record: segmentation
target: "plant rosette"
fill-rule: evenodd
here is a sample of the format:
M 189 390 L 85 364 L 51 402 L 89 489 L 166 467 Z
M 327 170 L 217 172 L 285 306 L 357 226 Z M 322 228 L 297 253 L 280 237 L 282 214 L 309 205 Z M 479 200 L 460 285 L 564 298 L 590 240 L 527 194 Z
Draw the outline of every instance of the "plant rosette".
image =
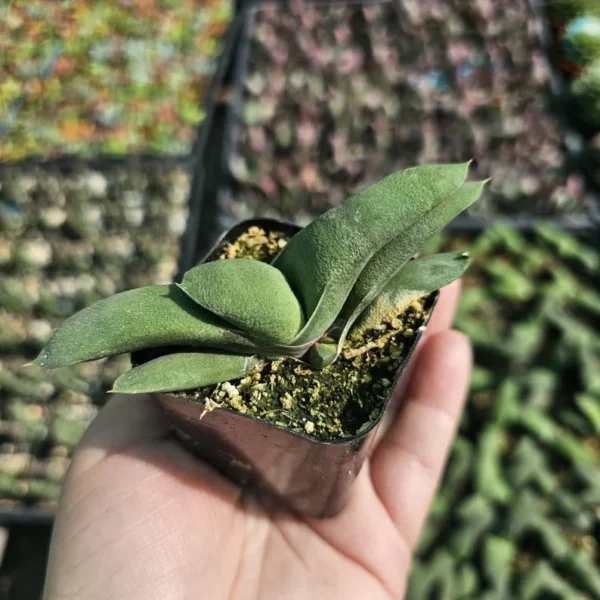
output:
M 420 166 L 395 173 L 368 187 L 301 229 L 274 221 L 244 222 L 228 232 L 206 261 L 186 272 L 180 283 L 134 289 L 100 301 L 67 319 L 50 339 L 34 363 L 52 369 L 130 352 L 133 368 L 115 380 L 113 391 L 127 394 L 152 393 L 162 405 L 177 435 L 185 445 L 239 485 L 249 488 L 266 501 L 276 499 L 295 511 L 315 517 L 333 516 L 341 510 L 364 461 L 389 402 L 395 381 L 405 368 L 435 304 L 438 290 L 461 276 L 469 265 L 468 255 L 460 252 L 414 258 L 426 241 L 479 198 L 486 182 L 467 182 L 469 164 Z

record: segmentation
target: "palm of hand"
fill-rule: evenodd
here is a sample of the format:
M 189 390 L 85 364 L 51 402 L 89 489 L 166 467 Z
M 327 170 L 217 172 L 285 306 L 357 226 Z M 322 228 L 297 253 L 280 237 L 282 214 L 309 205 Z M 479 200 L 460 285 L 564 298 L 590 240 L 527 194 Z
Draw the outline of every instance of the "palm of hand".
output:
M 427 339 L 421 346 L 416 367 L 400 417 L 390 425 L 355 483 L 349 504 L 339 516 L 322 522 L 280 512 L 269 512 L 169 438 L 159 407 L 148 397 L 116 397 L 93 423 L 72 464 L 53 535 L 45 598 L 103 599 L 272 598 L 402 598 L 412 553 L 438 480 L 459 414 L 468 379 L 469 347 L 458 333 L 445 331 L 452 314 L 453 299 L 448 298 L 437 311 Z

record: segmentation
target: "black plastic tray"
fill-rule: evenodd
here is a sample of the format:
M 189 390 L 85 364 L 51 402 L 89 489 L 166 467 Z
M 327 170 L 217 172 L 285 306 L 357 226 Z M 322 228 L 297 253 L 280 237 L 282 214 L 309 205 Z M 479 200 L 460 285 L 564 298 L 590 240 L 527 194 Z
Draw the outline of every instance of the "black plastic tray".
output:
M 32 525 L 47 526 L 52 524 L 54 519 L 55 513 L 51 510 L 32 507 L 20 507 L 12 509 L 4 509 L 0 510 L 0 527 L 7 527 L 25 525 Z
M 201 158 L 196 170 L 192 187 L 192 196 L 187 228 L 184 235 L 178 268 L 178 279 L 195 264 L 198 256 L 203 256 L 214 244 L 221 234 L 238 222 L 227 207 L 234 201 L 235 183 L 229 172 L 229 157 L 233 154 L 236 129 L 241 120 L 243 86 L 250 49 L 250 39 L 256 7 L 256 2 L 252 0 L 238 0 L 237 29 L 232 58 L 227 66 L 223 79 L 226 90 L 216 105 L 210 129 L 206 134 L 209 151 Z M 200 178 L 202 172 L 202 185 L 196 184 L 196 179 Z
M 42 597 L 51 533 L 51 523 L 43 526 L 36 525 L 20 525 L 10 528 L 8 541 L 0 570 L 0 598 L 4 599 L 25 600 L 38 600 Z
M 224 106 L 228 104 L 227 97 L 229 93 L 232 64 L 236 61 L 240 40 L 243 36 L 247 21 L 245 11 L 239 11 L 231 23 L 226 34 L 225 48 L 219 60 L 216 74 L 209 92 L 205 119 L 201 125 L 197 140 L 193 152 L 193 178 L 188 204 L 189 210 L 186 228 L 182 239 L 179 264 L 179 273 L 184 272 L 192 266 L 193 259 L 197 254 L 201 224 L 206 219 L 205 210 L 206 202 L 205 197 L 209 195 L 214 186 L 215 175 L 220 172 L 220 164 L 215 164 L 214 159 L 221 154 L 221 133 L 224 116 Z
M 364 5 L 371 5 L 384 3 L 393 1 L 395 0 L 308 0 L 309 3 L 316 6 L 331 6 Z M 238 0 L 237 5 L 239 11 L 251 8 L 260 8 L 261 5 L 285 5 L 285 0 Z
M 203 214 L 212 214 L 211 218 L 199 223 L 198 238 L 201 242 L 196 253 L 201 254 L 200 249 L 208 249 L 219 233 L 230 227 L 238 220 L 231 209 L 235 202 L 237 183 L 230 170 L 230 159 L 235 153 L 240 128 L 243 124 L 244 87 L 252 48 L 252 33 L 256 16 L 263 5 L 273 5 L 272 0 L 245 0 L 240 14 L 245 20 L 229 76 L 232 82 L 227 108 L 214 126 L 218 131 L 219 145 L 210 148 L 221 156 L 213 160 L 220 173 L 220 184 L 203 198 Z M 584 177 L 589 191 L 589 210 L 556 216 L 524 214 L 512 216 L 480 217 L 467 214 L 460 215 L 449 227 L 448 231 L 465 232 L 475 231 L 500 223 L 506 223 L 521 231 L 532 231 L 540 224 L 552 224 L 572 233 L 596 231 L 600 224 L 600 198 L 588 179 Z M 582 164 L 583 136 L 571 128 L 566 117 L 564 81 L 554 59 L 551 36 L 542 5 L 544 0 L 529 0 L 536 21 L 541 42 L 551 68 L 551 91 L 557 116 L 562 127 L 565 150 L 565 163 L 570 173 L 583 175 Z M 345 5 L 384 3 L 389 0 L 361 1 L 317 0 L 311 4 L 325 6 L 334 4 Z

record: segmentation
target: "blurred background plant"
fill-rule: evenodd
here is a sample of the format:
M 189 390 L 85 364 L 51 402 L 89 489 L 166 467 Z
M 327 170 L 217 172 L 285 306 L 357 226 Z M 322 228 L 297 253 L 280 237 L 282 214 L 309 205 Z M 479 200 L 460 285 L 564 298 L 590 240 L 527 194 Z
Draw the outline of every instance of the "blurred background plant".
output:
M 591 0 L 553 0 L 550 4 L 549 12 L 560 66 L 567 83 L 569 92 L 567 100 L 569 121 L 583 133 L 583 157 L 584 171 L 595 186 L 600 187 L 600 4 Z
M 219 42 L 232 14 L 232 0 L 158 0 L 123 2 L 118 0 L 80 1 L 11 0 L 0 5 L 0 132 L 0 161 L 15 160 L 33 156 L 48 158 L 63 154 L 76 154 L 80 156 L 142 154 L 185 155 L 190 152 L 197 126 L 203 120 L 202 99 L 213 73 L 221 46 Z
M 564 144 L 564 133 L 550 85 L 551 74 L 528 1 L 480 2 L 406 0 L 369 6 L 309 7 L 298 1 L 259 10 L 253 27 L 240 130 L 229 169 L 239 184 L 231 208 L 239 217 L 257 213 L 306 221 L 358 189 L 392 171 L 417 163 L 460 161 L 476 156 L 476 177 L 493 177 L 485 199 L 470 210 L 479 215 L 534 214 L 556 215 L 585 210 L 590 200 L 583 177 L 571 166 Z
M 430 249 L 469 247 L 474 261 L 466 276 L 456 326 L 469 335 L 474 344 L 476 364 L 468 404 L 444 479 L 420 545 L 411 580 L 408 599 L 441 598 L 600 598 L 600 295 L 597 284 L 600 267 L 600 251 L 571 235 L 547 226 L 526 237 L 507 226 L 499 226 L 474 236 L 445 236 L 432 242 Z
M 180 240 L 186 224 L 190 173 L 181 167 L 163 164 L 152 169 L 122 165 L 104 173 L 85 167 L 63 170 L 44 167 L 4 167 L 0 172 L 0 509 L 25 504 L 54 509 L 70 454 L 87 426 L 105 400 L 105 392 L 127 365 L 123 359 L 107 363 L 97 362 L 47 373 L 35 367 L 24 367 L 41 349 L 54 329 L 63 319 L 96 300 L 130 288 L 170 282 L 176 273 Z

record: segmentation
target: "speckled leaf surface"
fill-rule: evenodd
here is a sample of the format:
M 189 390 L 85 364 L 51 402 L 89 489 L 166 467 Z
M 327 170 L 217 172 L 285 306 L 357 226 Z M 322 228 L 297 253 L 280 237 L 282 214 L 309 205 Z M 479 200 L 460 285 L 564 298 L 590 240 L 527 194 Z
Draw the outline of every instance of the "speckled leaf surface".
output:
M 469 266 L 470 260 L 467 253 L 458 252 L 439 254 L 409 261 L 388 283 L 380 294 L 359 317 L 352 330 L 360 331 L 377 327 L 395 309 L 399 309 L 415 299 L 445 286 L 461 277 Z
M 429 238 L 439 232 L 453 219 L 464 210 L 474 203 L 481 195 L 485 182 L 467 182 L 430 210 L 425 216 L 399 235 L 390 243 L 384 247 L 369 261 L 356 282 L 344 306 L 343 315 L 349 319 L 350 326 L 361 311 L 375 298 L 394 275 L 423 245 Z
M 112 392 L 130 393 L 161 392 L 188 390 L 214 384 L 244 376 L 256 366 L 258 360 L 250 356 L 244 355 L 223 354 L 197 351 L 198 352 L 181 352 L 169 354 L 156 358 L 136 367 L 120 376 L 115 382 Z
M 271 342 L 284 344 L 291 341 L 303 325 L 303 312 L 299 302 L 281 271 L 268 264 L 248 259 L 233 259 L 216 261 L 203 264 L 187 272 L 180 287 L 187 295 L 200 305 L 242 330 Z
M 244 347 L 251 348 L 251 344 L 241 335 L 227 329 L 222 320 L 194 303 L 177 286 L 173 285 L 152 286 L 124 292 L 98 302 L 68 318 L 53 335 L 34 363 L 50 369 L 152 347 L 184 344 L 217 347 Z
M 307 317 L 307 324 L 293 342 L 298 344 L 317 338 L 333 323 L 358 277 L 369 260 L 385 246 L 424 217 L 463 183 L 468 172 L 468 163 L 456 165 L 434 165 L 404 170 L 389 176 L 367 188 L 338 207 L 329 211 L 314 221 L 294 237 L 272 263 L 282 271 L 301 300 Z

